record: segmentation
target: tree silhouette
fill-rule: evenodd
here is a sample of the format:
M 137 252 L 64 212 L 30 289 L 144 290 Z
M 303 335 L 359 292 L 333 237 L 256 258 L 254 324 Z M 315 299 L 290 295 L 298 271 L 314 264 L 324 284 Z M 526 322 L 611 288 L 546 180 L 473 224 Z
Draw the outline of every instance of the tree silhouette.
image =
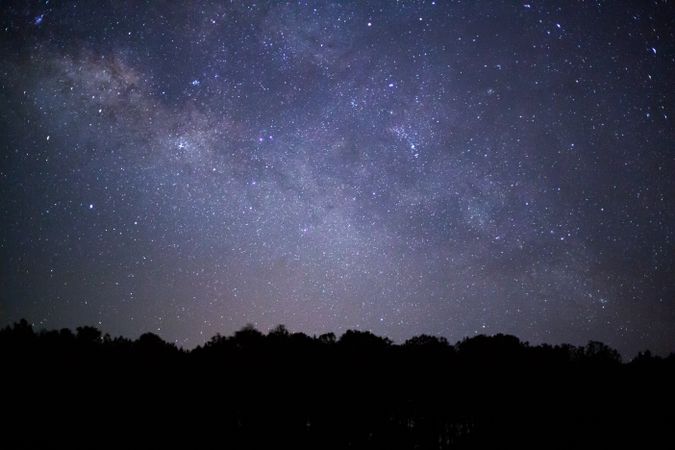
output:
M 430 448 L 492 448 L 502 446 L 518 448 L 609 446 L 653 447 L 672 438 L 673 411 L 664 407 L 672 404 L 675 355 L 662 358 L 645 351 L 625 365 L 615 350 L 595 340 L 582 347 L 567 345 L 530 345 L 510 335 L 476 336 L 451 345 L 445 338 L 426 335 L 412 337 L 400 345 L 365 330 L 348 330 L 338 338 L 332 332 L 316 336 L 290 332 L 283 324 L 264 334 L 250 324 L 230 336 L 215 335 L 203 345 L 187 351 L 153 333 L 145 333 L 135 340 L 110 336 L 93 327 L 36 332 L 26 320 L 0 329 L 0 346 L 6 390 L 2 405 L 8 413 L 1 442 L 4 447 L 120 447 L 133 438 L 138 445 L 251 448 L 380 448 L 401 449 Z
M 621 362 L 621 355 L 614 349 L 613 349 L 601 342 L 595 341 L 589 341 L 589 342 L 584 349 L 584 358 L 598 364 L 615 364 Z
M 102 342 L 102 332 L 94 327 L 86 326 L 76 328 L 77 333 L 76 337 L 78 341 L 83 344 L 96 344 Z
M 351 347 L 372 350 L 380 350 L 390 346 L 392 342 L 390 339 L 377 336 L 368 331 L 347 330 L 341 337 L 337 343 L 344 347 Z
M 415 336 L 405 341 L 404 346 L 416 348 L 441 349 L 450 347 L 446 338 L 427 335 L 423 334 L 424 335 Z
M 332 344 L 336 343 L 336 336 L 334 333 L 330 332 L 329 333 L 325 333 L 320 335 L 318 338 L 319 342 L 323 344 Z

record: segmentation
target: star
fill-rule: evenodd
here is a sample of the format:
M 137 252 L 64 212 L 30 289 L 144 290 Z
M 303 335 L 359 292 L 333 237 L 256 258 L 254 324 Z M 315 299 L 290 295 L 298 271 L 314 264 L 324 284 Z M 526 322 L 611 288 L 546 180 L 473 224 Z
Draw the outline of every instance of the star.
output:
M 645 348 L 667 354 L 675 343 L 673 261 L 672 149 L 670 49 L 660 44 L 671 32 L 665 19 L 673 5 L 658 3 L 559 6 L 528 2 L 496 6 L 489 2 L 326 2 L 312 7 L 265 0 L 254 3 L 206 2 L 197 10 L 188 3 L 131 2 L 124 11 L 105 1 L 83 9 L 64 2 L 30 3 L 8 13 L 2 51 L 3 120 L 0 237 L 4 259 L 21 263 L 0 266 L 4 297 L 0 326 L 23 317 L 52 329 L 101 321 L 107 332 L 131 336 L 160 328 L 163 339 L 197 346 L 216 333 L 227 335 L 254 321 L 264 331 L 281 323 L 310 335 L 359 327 L 402 342 L 414 335 L 431 333 L 455 341 L 478 332 L 517 334 L 523 341 L 578 344 L 597 338 L 629 355 Z

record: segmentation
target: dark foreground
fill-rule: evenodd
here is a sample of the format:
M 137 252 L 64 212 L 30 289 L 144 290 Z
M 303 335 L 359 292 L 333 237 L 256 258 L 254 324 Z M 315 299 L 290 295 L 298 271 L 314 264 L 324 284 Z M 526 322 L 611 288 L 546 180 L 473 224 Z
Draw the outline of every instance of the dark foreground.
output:
M 619 445 L 640 448 L 670 448 L 675 442 L 674 397 L 675 354 L 663 359 L 642 354 L 629 363 L 621 363 L 618 353 L 598 342 L 583 346 L 528 346 L 512 336 L 476 337 L 450 346 L 445 340 L 421 335 L 400 346 L 366 332 L 349 331 L 337 340 L 331 333 L 317 337 L 288 333 L 282 326 L 266 335 L 247 327 L 231 337 L 215 336 L 208 344 L 187 353 L 149 333 L 135 341 L 109 337 L 90 327 L 37 333 L 24 321 L 0 331 L 0 353 L 2 364 L 2 423 L 0 448 L 168 448 L 329 449 L 560 448 L 611 448 Z

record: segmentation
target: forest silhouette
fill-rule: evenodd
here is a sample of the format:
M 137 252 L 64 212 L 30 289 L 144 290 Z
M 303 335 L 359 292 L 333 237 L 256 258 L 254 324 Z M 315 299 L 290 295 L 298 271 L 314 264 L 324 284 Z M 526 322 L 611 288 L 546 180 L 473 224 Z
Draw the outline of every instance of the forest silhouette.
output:
M 135 340 L 110 336 L 92 327 L 37 332 L 25 319 L 0 330 L 0 352 L 3 369 L 3 430 L 0 437 L 1 448 L 132 448 L 177 446 L 189 448 L 390 449 L 500 448 L 608 448 L 621 445 L 648 448 L 675 443 L 674 398 L 675 353 L 663 358 L 644 352 L 624 363 L 616 350 L 594 340 L 585 346 L 561 345 L 530 345 L 511 335 L 475 336 L 451 345 L 445 338 L 425 335 L 416 336 L 399 345 L 366 331 L 349 330 L 338 338 L 333 332 L 316 336 L 289 332 L 282 324 L 265 334 L 248 325 L 231 336 L 216 335 L 203 345 L 186 351 L 150 332 Z

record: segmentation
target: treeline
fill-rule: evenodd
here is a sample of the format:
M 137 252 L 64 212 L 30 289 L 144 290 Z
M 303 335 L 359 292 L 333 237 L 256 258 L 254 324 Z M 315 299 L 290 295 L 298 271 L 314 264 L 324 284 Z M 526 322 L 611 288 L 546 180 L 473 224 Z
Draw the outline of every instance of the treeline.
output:
M 645 352 L 625 363 L 614 349 L 593 340 L 586 345 L 529 345 L 510 335 L 474 336 L 452 345 L 445 338 L 421 335 L 399 345 L 366 331 L 349 330 L 339 337 L 332 333 L 315 336 L 290 332 L 282 325 L 265 334 L 248 325 L 231 336 L 216 335 L 205 344 L 191 350 L 182 349 L 149 332 L 134 340 L 106 335 L 92 327 L 37 332 L 24 320 L 0 330 L 0 357 L 4 368 L 5 408 L 10 414 L 0 440 L 13 447 L 69 446 L 74 447 L 159 446 L 180 444 L 191 447 L 248 448 L 479 448 L 506 446 L 560 448 L 624 445 L 646 446 L 675 441 L 674 395 L 675 355 L 662 358 Z

